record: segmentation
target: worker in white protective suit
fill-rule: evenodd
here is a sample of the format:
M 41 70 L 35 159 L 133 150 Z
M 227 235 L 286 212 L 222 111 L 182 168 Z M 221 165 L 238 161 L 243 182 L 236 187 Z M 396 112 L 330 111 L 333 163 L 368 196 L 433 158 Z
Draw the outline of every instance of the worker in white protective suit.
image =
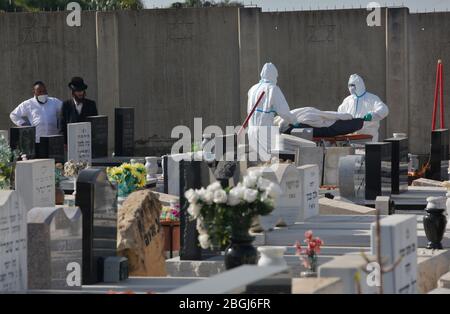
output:
M 377 142 L 379 137 L 378 132 L 381 120 L 388 116 L 389 110 L 387 106 L 383 103 L 379 97 L 366 91 L 365 85 L 363 79 L 357 74 L 352 74 L 349 79 L 348 84 L 350 95 L 344 99 L 343 103 L 338 108 L 338 112 L 351 114 L 355 118 L 364 118 L 365 122 L 363 128 L 356 132 L 358 134 L 367 134 L 372 135 L 372 142 Z
M 298 123 L 295 115 L 290 112 L 289 106 L 281 90 L 277 85 L 278 72 L 274 64 L 270 63 L 266 63 L 263 67 L 260 75 L 261 79 L 259 83 L 251 87 L 248 93 L 248 100 L 247 113 L 249 114 L 263 91 L 265 93 L 257 107 L 249 122 L 248 136 L 250 149 L 257 153 L 259 161 L 264 161 L 270 160 L 270 152 L 276 137 L 279 133 L 279 128 L 274 125 L 274 119 L 275 115 L 279 115 L 288 123 L 297 127 Z

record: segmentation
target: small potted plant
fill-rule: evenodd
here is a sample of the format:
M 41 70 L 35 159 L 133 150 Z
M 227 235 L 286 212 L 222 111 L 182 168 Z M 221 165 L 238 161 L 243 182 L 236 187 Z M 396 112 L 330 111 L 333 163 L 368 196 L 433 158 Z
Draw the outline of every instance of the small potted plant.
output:
M 301 272 L 301 277 L 317 277 L 318 255 L 320 253 L 321 247 L 324 243 L 319 237 L 313 237 L 313 232 L 310 230 L 305 232 L 305 238 L 304 242 L 305 244 L 305 248 L 302 247 L 299 241 L 295 242 L 296 254 L 298 256 L 300 256 L 300 260 L 303 262 L 303 266 L 308 270 Z

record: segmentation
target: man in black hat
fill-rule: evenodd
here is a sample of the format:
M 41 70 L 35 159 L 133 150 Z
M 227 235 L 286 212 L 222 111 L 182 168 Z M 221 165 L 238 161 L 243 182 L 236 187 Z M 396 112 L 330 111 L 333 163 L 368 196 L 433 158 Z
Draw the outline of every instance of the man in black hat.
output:
M 98 113 L 95 101 L 90 100 L 86 98 L 85 99 L 87 86 L 81 77 L 73 77 L 71 81 L 68 85 L 72 92 L 72 99 L 65 101 L 62 106 L 61 115 L 60 129 L 65 138 L 65 144 L 67 144 L 67 124 L 70 123 L 86 122 L 86 118 L 90 116 L 94 116 L 98 115 Z

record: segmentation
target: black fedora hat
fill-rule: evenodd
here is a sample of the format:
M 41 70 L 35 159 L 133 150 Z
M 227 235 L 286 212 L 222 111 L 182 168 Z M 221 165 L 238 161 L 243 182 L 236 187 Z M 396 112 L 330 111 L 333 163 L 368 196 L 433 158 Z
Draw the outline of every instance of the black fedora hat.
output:
M 71 89 L 74 91 L 83 91 L 87 89 L 88 87 L 84 82 L 82 78 L 80 77 L 73 77 L 71 80 L 68 85 L 70 89 Z

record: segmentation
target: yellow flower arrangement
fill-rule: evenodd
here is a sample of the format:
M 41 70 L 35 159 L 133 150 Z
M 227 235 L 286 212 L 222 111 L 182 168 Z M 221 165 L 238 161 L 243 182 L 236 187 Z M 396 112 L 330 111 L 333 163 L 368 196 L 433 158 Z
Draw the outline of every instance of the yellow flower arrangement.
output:
M 125 163 L 118 167 L 107 167 L 107 174 L 110 181 L 117 183 L 119 192 L 119 196 L 125 196 L 138 189 L 146 186 L 146 170 L 144 165 L 140 163 L 131 164 L 129 163 Z

